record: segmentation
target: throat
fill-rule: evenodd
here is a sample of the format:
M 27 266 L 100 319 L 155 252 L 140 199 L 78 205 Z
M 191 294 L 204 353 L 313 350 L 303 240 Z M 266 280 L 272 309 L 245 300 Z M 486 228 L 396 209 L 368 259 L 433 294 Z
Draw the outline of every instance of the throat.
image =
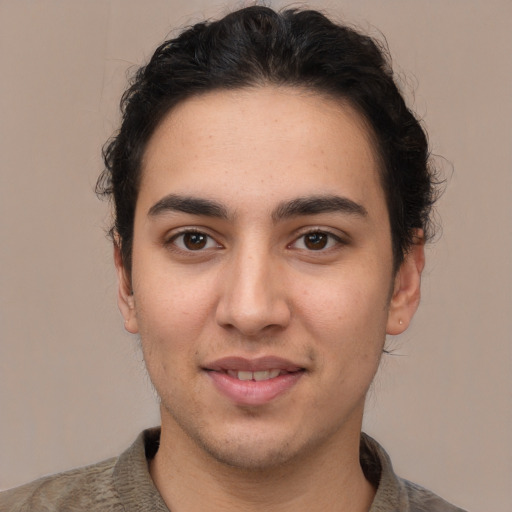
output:
M 189 437 L 185 435 L 168 432 L 169 436 L 163 434 L 159 450 L 149 464 L 150 473 L 154 483 L 169 510 L 179 511 L 207 509 L 211 512 L 259 512 L 263 510 L 286 512 L 301 510 L 324 512 L 365 512 L 369 510 L 375 494 L 375 489 L 365 478 L 356 453 L 355 464 L 353 457 L 344 457 L 342 452 L 333 461 L 332 452 L 328 461 L 298 460 L 264 469 L 244 469 L 222 463 L 210 456 Z

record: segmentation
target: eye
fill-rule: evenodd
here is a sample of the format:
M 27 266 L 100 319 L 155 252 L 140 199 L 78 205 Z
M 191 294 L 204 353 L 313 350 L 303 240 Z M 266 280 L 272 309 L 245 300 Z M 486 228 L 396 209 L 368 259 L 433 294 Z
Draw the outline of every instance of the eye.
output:
M 219 247 L 219 244 L 211 237 L 205 233 L 197 231 L 186 231 L 176 235 L 171 238 L 170 242 L 182 250 L 187 251 L 199 251 L 212 248 Z
M 340 238 L 328 232 L 318 230 L 309 232 L 302 235 L 291 245 L 295 248 L 311 251 L 319 251 L 331 248 L 343 242 Z

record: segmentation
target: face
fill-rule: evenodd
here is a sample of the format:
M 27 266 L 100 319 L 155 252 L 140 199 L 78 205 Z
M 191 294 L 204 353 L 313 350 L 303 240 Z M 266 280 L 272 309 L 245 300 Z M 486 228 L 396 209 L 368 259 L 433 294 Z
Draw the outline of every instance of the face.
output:
M 262 468 L 307 456 L 359 436 L 365 396 L 379 363 L 386 333 L 397 334 L 407 326 L 417 306 L 423 251 L 414 248 L 394 276 L 389 220 L 371 139 L 360 116 L 347 105 L 298 89 L 265 87 L 209 93 L 182 103 L 167 116 L 152 136 L 143 160 L 142 179 L 136 208 L 131 276 L 126 274 L 118 250 L 115 255 L 120 278 L 119 301 L 128 331 L 140 334 L 147 369 L 162 402 L 162 429 L 191 440 L 199 452 L 227 464 L 248 468 Z

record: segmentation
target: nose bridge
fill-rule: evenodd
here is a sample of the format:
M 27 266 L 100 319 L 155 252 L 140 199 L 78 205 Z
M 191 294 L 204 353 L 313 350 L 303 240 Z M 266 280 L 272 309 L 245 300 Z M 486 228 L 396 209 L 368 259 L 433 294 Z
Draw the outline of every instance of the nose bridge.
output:
M 278 327 L 285 327 L 289 321 L 290 313 L 283 284 L 283 277 L 279 271 L 277 259 L 266 244 L 252 240 L 241 244 L 231 256 L 229 264 L 226 269 L 225 281 L 217 312 L 218 323 L 224 326 L 232 326 L 245 335 L 255 335 L 271 326 Z

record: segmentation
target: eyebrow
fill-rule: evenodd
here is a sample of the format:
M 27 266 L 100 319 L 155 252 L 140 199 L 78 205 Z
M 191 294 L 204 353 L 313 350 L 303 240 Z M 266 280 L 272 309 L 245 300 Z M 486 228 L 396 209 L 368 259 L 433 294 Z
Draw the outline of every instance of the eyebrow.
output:
M 219 203 L 215 201 L 207 199 L 188 196 L 181 196 L 173 194 L 169 194 L 158 201 L 148 211 L 148 216 L 156 216 L 170 212 L 181 212 L 196 215 L 226 219 L 228 218 L 228 213 L 225 207 Z
M 314 195 L 296 198 L 279 204 L 272 213 L 272 218 L 274 222 L 294 217 L 312 215 L 331 212 L 337 212 L 362 217 L 367 217 L 368 213 L 365 207 L 348 198 L 335 195 Z M 201 216 L 213 217 L 228 220 L 230 216 L 226 208 L 220 203 L 209 199 L 169 194 L 158 201 L 149 209 L 148 215 L 153 217 L 170 212 L 178 212 Z
M 296 198 L 290 201 L 281 203 L 272 213 L 272 217 L 274 221 L 282 220 L 293 217 L 319 214 L 323 213 L 336 212 L 352 215 L 364 218 L 369 215 L 365 207 L 348 198 L 335 195 L 316 195 Z

